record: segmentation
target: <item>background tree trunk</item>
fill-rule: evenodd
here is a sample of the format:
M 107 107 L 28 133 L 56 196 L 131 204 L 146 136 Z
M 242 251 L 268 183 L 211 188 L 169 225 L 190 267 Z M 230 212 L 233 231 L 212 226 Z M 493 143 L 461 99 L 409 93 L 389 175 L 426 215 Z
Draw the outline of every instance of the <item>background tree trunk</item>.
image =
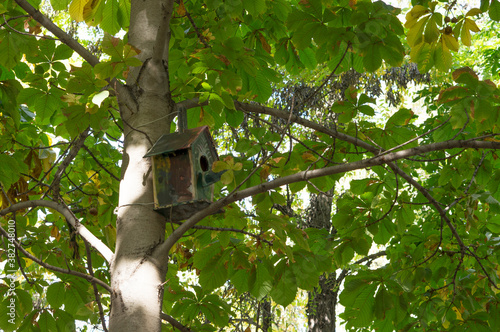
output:
M 308 292 L 307 314 L 308 322 L 308 331 L 313 332 L 335 331 L 336 321 L 336 317 L 335 310 L 337 301 L 336 282 L 336 273 L 320 276 L 319 285 L 314 291 Z M 324 228 L 333 232 L 331 221 L 332 199 L 330 195 L 334 192 L 332 188 L 326 195 L 321 193 L 311 196 L 310 204 L 308 208 L 307 223 L 307 227 Z
M 271 331 L 272 323 L 272 308 L 270 299 L 267 297 L 262 301 L 261 306 L 262 326 L 262 331 L 266 332 Z

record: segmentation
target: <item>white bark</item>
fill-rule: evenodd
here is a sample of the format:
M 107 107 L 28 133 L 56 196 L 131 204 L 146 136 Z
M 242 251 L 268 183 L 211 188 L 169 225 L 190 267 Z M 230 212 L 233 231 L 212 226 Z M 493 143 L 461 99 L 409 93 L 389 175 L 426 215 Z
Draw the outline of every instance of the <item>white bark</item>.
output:
M 162 287 L 166 273 L 168 252 L 152 257 L 151 254 L 156 246 L 164 241 L 165 227 L 165 219 L 153 210 L 153 190 L 150 158 L 142 158 L 154 142 L 162 135 L 169 132 L 172 112 L 175 108 L 168 91 L 168 75 L 161 59 L 152 59 L 155 46 L 161 48 L 166 33 L 158 33 L 158 26 L 164 26 L 169 17 L 165 13 L 165 6 L 156 0 L 132 1 L 129 42 L 141 50 L 139 57 L 144 63 L 142 69 L 132 71 L 127 84 L 134 87 L 133 91 L 137 107 L 136 111 L 122 110 L 125 139 L 117 223 L 117 238 L 115 256 L 111 269 L 112 304 L 110 319 L 110 331 L 136 331 L 159 332 L 161 328 L 161 307 L 163 295 Z

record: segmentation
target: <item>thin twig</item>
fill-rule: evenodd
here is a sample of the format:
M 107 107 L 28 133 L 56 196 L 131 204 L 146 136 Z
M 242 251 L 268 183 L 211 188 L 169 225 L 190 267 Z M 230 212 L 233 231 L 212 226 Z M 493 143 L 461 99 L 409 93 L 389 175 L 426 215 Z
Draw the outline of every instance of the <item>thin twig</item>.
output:
M 105 318 L 100 295 L 99 291 L 98 291 L 96 283 L 92 282 L 92 284 L 94 292 L 94 296 L 96 300 L 98 307 L 102 325 L 104 332 L 108 332 L 108 330 L 106 326 Z M 87 241 L 84 240 L 85 248 L 86 248 L 87 262 L 87 269 L 91 277 L 95 277 L 94 274 L 92 264 L 91 254 L 91 250 L 90 246 Z
M 2 14 L 2 15 L 4 19 L 4 23 L 7 27 L 13 31 L 18 34 L 34 37 L 39 38 L 53 40 L 57 40 L 59 39 L 55 38 L 43 35 L 39 35 L 23 32 L 16 29 L 9 25 L 8 22 L 9 20 L 6 19 L 5 14 Z
M 83 145 L 83 147 L 90 155 L 103 170 L 107 173 L 114 179 L 118 181 L 120 181 L 120 179 L 110 171 L 101 163 L 100 162 L 96 157 L 90 150 L 87 146 Z
M 199 40 L 206 48 L 210 48 L 210 46 L 206 40 L 201 33 L 199 29 L 196 25 L 194 21 L 186 8 L 185 11 L 186 16 L 190 22 L 194 29 L 196 34 L 197 34 Z

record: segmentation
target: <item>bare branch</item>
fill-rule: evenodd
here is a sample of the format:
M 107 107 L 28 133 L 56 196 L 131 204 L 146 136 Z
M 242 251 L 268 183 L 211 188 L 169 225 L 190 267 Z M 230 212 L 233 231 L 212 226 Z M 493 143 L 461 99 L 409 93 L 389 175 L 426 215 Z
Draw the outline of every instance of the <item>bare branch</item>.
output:
M 189 13 L 186 8 L 185 13 L 186 11 L 186 16 L 190 22 L 194 29 L 197 35 L 199 40 L 206 48 L 210 48 L 210 46 L 205 38 L 204 38 L 199 29 L 196 25 L 194 21 Z
M 51 187 L 55 198 L 59 197 L 59 189 L 60 181 L 66 169 L 74 158 L 75 158 L 79 151 L 84 145 L 85 139 L 89 136 L 90 132 L 90 128 L 85 129 L 72 144 L 72 146 L 68 154 L 58 168 L 55 174 L 54 179 L 52 182 Z
M 96 157 L 90 150 L 87 146 L 83 145 L 83 147 L 90 155 L 103 170 L 107 173 L 114 179 L 118 181 L 120 181 L 120 178 L 119 178 L 106 168 Z
M 95 282 L 92 282 L 92 284 L 94 292 L 94 296 L 96 300 L 98 307 L 102 325 L 104 332 L 108 332 L 105 321 L 104 313 L 101 301 L 101 298 Z M 91 277 L 95 277 L 94 274 L 92 265 L 91 252 L 90 246 L 88 242 L 84 240 L 86 250 L 87 260 L 87 269 Z
M 47 207 L 55 210 L 62 214 L 71 225 L 76 229 L 77 233 L 81 236 L 105 258 L 108 263 L 110 262 L 113 256 L 113 252 L 99 239 L 93 234 L 75 218 L 73 214 L 69 208 L 55 202 L 47 200 L 33 200 L 16 203 L 9 207 L 0 211 L 0 216 L 2 216 L 26 208 Z
M 43 35 L 37 35 L 30 33 L 23 32 L 16 29 L 9 25 L 8 21 L 11 21 L 7 19 L 3 13 L 4 23 L 9 29 L 19 34 L 37 38 L 47 39 L 56 40 L 58 39 L 51 37 Z
M 352 265 L 358 265 L 368 261 L 372 261 L 387 254 L 385 250 L 364 257 L 358 260 L 351 264 Z M 345 277 L 349 272 L 349 269 L 343 269 L 339 276 L 336 280 L 336 283 L 339 284 Z
M 171 325 L 177 329 L 182 332 L 194 332 L 194 331 L 183 325 L 171 316 L 162 312 L 160 315 L 161 319 L 162 319 L 166 321 L 171 324 Z
M 94 283 L 102 287 L 106 290 L 111 293 L 111 287 L 101 280 L 89 275 L 76 271 L 65 269 L 55 266 L 48 264 L 37 258 L 24 249 L 18 241 L 12 239 L 12 242 L 21 253 L 26 257 L 35 262 L 41 266 L 49 270 L 60 273 L 71 275 L 82 278 L 92 283 Z M 7 232 L 4 228 L 0 226 L 0 233 L 5 237 L 9 238 L 9 234 Z M 3 215 L 3 211 L 8 210 L 7 209 L 0 211 L 0 215 Z M 22 204 L 23 203 L 18 203 L 15 205 Z
M 385 155 L 345 164 L 327 167 L 320 169 L 303 171 L 252 187 L 235 192 L 213 203 L 205 209 L 196 213 L 188 219 L 169 236 L 163 244 L 157 247 L 157 254 L 161 255 L 169 252 L 171 247 L 193 226 L 207 216 L 214 213 L 230 203 L 295 182 L 305 181 L 311 179 L 340 173 L 344 173 L 349 171 L 387 164 L 411 183 L 419 188 L 427 199 L 433 203 L 440 215 L 444 218 L 461 247 L 465 248 L 463 242 L 441 207 L 433 197 L 419 184 L 408 175 L 396 166 L 393 161 L 428 152 L 442 150 L 457 148 L 500 149 L 500 143 L 496 142 L 467 140 L 456 140 L 450 141 L 440 142 L 390 153 Z
M 236 233 L 240 233 L 254 238 L 258 240 L 266 243 L 271 246 L 272 246 L 272 242 L 262 238 L 263 237 L 258 234 L 250 233 L 250 232 L 240 229 L 234 228 L 220 227 L 204 226 L 200 225 L 196 225 L 191 228 L 196 229 L 211 230 L 220 232 L 227 231 Z M 176 224 L 180 225 L 183 223 L 180 221 L 169 221 Z

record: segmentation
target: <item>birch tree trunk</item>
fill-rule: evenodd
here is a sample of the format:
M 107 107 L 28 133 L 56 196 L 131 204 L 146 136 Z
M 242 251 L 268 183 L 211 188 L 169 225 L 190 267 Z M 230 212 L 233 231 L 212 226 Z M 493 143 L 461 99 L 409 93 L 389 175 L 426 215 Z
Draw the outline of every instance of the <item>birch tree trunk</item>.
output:
M 140 50 L 139 58 L 144 62 L 142 67 L 131 70 L 127 82 L 127 88 L 132 91 L 134 108 L 126 107 L 124 101 L 120 103 L 122 96 L 118 95 L 125 136 L 119 203 L 117 214 L 117 236 L 115 257 L 111 267 L 112 293 L 111 300 L 110 331 L 143 331 L 154 332 L 162 330 L 160 317 L 163 294 L 162 288 L 167 268 L 167 255 L 153 257 L 151 253 L 156 246 L 164 241 L 165 231 L 165 219 L 153 210 L 153 190 L 150 158 L 142 158 L 158 138 L 169 131 L 175 105 L 172 101 L 169 93 L 167 57 L 164 44 L 168 45 L 168 25 L 169 17 L 168 6 L 156 0 L 137 1 L 133 0 L 131 6 L 131 20 L 129 32 L 129 43 Z

